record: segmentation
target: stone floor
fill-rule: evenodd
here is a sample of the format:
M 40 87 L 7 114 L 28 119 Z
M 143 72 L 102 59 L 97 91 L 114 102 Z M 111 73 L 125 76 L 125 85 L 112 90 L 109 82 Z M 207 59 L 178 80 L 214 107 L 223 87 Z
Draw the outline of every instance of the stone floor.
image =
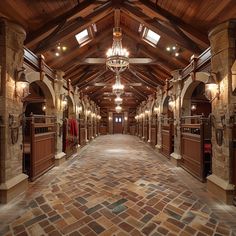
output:
M 35 182 L 30 184 L 28 191 L 13 202 L 6 205 L 0 206 L 0 235 L 31 235 L 35 236 L 48 235 L 54 236 L 61 235 L 68 235 L 72 236 L 81 235 L 91 236 L 96 235 L 108 236 L 145 235 L 169 235 L 196 236 L 213 235 L 217 236 L 224 235 L 235 235 L 236 223 L 236 208 L 232 206 L 227 206 L 213 198 L 206 190 L 205 184 L 201 183 L 180 168 L 174 167 L 166 158 L 155 152 L 148 145 L 143 143 L 136 137 L 125 135 L 108 135 L 99 137 L 81 150 L 78 155 L 72 157 L 59 167 L 55 167 Z

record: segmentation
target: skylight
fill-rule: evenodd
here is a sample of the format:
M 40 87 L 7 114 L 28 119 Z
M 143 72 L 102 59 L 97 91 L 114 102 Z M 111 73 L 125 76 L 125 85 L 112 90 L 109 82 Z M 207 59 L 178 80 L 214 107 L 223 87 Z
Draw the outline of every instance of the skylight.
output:
M 147 28 L 146 27 L 143 33 L 143 39 L 154 46 L 157 45 L 157 44 L 160 39 L 160 35 L 151 30 Z
M 88 40 L 89 38 L 89 34 L 87 29 L 84 30 L 77 34 L 75 36 L 79 44 L 81 44 Z

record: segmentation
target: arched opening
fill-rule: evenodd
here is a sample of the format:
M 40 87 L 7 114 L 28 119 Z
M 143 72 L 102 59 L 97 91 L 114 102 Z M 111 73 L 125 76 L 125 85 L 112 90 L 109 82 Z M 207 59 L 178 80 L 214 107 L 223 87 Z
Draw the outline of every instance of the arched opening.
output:
M 76 152 L 76 148 L 78 144 L 78 134 L 79 136 L 78 124 L 75 113 L 73 102 L 70 96 L 67 95 L 66 98 L 67 103 L 64 105 L 63 110 L 63 133 L 62 137 L 63 143 L 63 152 L 67 154 L 65 155 L 68 157 L 72 155 L 72 154 Z
M 41 175 L 49 169 L 54 166 L 55 161 L 56 127 L 56 117 L 48 114 L 52 114 L 53 104 L 52 97 L 50 92 L 42 81 L 35 81 L 30 84 L 29 89 L 30 94 L 24 99 L 23 104 L 24 108 L 23 131 L 23 172 L 27 174 L 32 181 Z
M 211 112 L 211 104 L 209 100 L 205 97 L 205 86 L 204 82 L 199 80 L 195 80 L 188 84 L 188 87 L 184 88 L 185 93 L 181 95 L 183 95 L 181 124 L 181 153 L 182 157 L 180 165 L 189 172 L 203 182 L 207 176 L 207 175 L 211 174 L 211 127 L 210 122 L 208 117 Z
M 175 152 L 174 151 L 174 136 L 173 117 L 173 111 L 171 107 L 169 105 L 170 96 L 166 96 L 163 101 L 161 116 L 162 116 L 161 121 L 161 151 L 165 156 L 169 158 L 171 153 Z

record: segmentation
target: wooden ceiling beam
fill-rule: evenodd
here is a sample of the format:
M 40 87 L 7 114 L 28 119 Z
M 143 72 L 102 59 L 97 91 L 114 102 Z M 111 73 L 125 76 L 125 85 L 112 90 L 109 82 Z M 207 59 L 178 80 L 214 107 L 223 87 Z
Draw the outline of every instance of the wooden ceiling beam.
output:
M 42 35 L 46 33 L 59 25 L 63 22 L 67 21 L 68 20 L 78 14 L 83 10 L 90 6 L 92 4 L 96 2 L 96 0 L 89 0 L 85 1 L 82 1 L 84 2 L 80 3 L 70 10 L 46 23 L 38 29 L 34 31 L 27 34 L 27 39 L 26 37 L 25 43 L 27 47 L 36 39 Z
M 153 12 L 155 12 L 157 15 L 162 17 L 173 24 L 177 25 L 184 30 L 184 31 L 193 36 L 200 42 L 201 42 L 201 46 L 205 47 L 204 48 L 209 46 L 209 42 L 207 36 L 199 31 L 200 30 L 196 29 L 191 25 L 189 25 L 181 19 L 177 17 L 172 14 L 151 1 L 147 0 L 140 0 L 140 2 Z
M 79 53 L 81 49 L 78 45 L 72 48 L 67 51 L 65 56 L 62 56 L 59 60 L 55 60 L 55 59 L 48 63 L 51 66 L 55 67 L 59 64 L 63 62 L 64 65 L 62 66 L 64 69 L 65 65 L 70 64 L 77 62 L 79 66 L 79 62 L 84 60 L 87 57 L 92 54 L 96 52 L 100 49 L 100 42 L 103 41 L 110 36 L 111 38 L 112 33 L 112 29 L 108 28 L 107 29 L 95 37 L 94 36 L 93 40 L 86 45 L 89 49 L 84 53 L 83 54 L 79 54 Z M 91 49 L 94 48 L 94 50 Z
M 142 23 L 155 32 L 158 32 L 162 36 L 169 39 L 169 40 L 173 41 L 182 47 L 194 53 L 199 53 L 202 51 L 198 46 L 198 45 L 191 40 L 191 41 L 186 38 L 184 38 L 175 33 L 176 32 L 172 30 L 159 23 L 155 18 L 153 19 L 149 17 L 141 11 L 140 11 L 134 7 L 129 6 L 131 5 L 125 4 L 123 8 L 121 9 L 124 11 L 134 19 Z
M 143 83 L 147 85 L 146 86 L 152 87 L 156 89 L 157 87 L 158 86 L 162 84 L 160 83 L 156 83 L 148 78 L 148 77 L 145 76 L 145 79 L 141 77 L 140 78 L 140 74 L 139 76 L 137 72 L 134 68 L 129 68 L 129 70 L 128 71 L 136 78 Z
M 133 72 L 134 72 L 138 75 L 142 76 L 148 83 L 152 84 L 156 87 L 161 85 L 162 87 L 165 83 L 164 80 L 157 77 L 156 75 L 152 74 L 150 68 L 149 69 L 150 71 L 147 70 L 147 72 L 141 71 L 138 70 L 138 67 L 133 67 Z M 132 68 L 129 69 L 132 70 Z
M 165 65 L 167 71 L 171 71 L 180 67 L 185 67 L 188 63 L 184 61 L 186 60 L 181 60 L 175 57 L 173 57 L 168 54 L 157 47 L 155 49 L 156 52 L 154 60 L 155 59 L 160 59 L 160 65 Z M 139 36 L 134 34 L 130 29 L 127 29 L 127 27 L 122 26 L 122 30 L 129 36 L 135 40 L 140 42 L 144 47 L 144 51 L 145 50 L 149 51 L 146 49 L 145 48 L 152 48 L 153 50 L 153 47 L 147 43 L 144 42 Z M 161 64 L 161 62 L 165 63 L 166 64 Z M 172 66 L 174 65 L 175 67 Z
M 93 80 L 93 84 L 95 82 L 106 73 L 108 72 L 105 70 L 101 70 L 99 71 L 88 78 L 86 78 L 83 82 L 76 85 L 79 89 L 82 89 L 90 85 Z
M 85 29 L 91 25 L 92 23 L 97 21 L 103 18 L 111 12 L 112 10 L 110 2 L 108 2 L 98 9 L 93 12 L 87 16 L 83 18 L 81 17 L 77 19 L 72 21 L 65 27 L 59 32 L 48 40 L 47 41 L 43 41 L 40 43 L 40 47 L 37 47 L 37 50 L 33 52 L 35 53 L 42 53 L 48 50 L 52 47 L 53 47 L 58 43 L 69 38 L 77 33 Z

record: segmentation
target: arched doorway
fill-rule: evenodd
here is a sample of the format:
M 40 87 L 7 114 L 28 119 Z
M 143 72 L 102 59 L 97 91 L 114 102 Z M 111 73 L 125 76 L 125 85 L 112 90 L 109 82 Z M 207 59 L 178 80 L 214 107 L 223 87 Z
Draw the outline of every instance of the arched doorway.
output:
M 180 165 L 189 172 L 200 180 L 205 182 L 205 178 L 211 173 L 211 127 L 209 117 L 210 112 L 211 114 L 211 104 L 209 100 L 205 97 L 205 83 L 199 80 L 195 80 L 190 83 L 186 89 L 184 89 L 185 93 L 182 94 L 182 106 L 181 129 L 181 157 Z
M 171 153 L 174 151 L 174 138 L 173 119 L 173 111 L 169 105 L 169 102 L 170 96 L 167 95 L 164 99 L 163 102 L 161 116 L 162 114 L 161 123 L 161 153 L 165 155 L 165 156 L 169 158 Z
M 23 104 L 25 112 L 24 111 L 23 128 L 23 172 L 27 174 L 32 181 L 54 166 L 55 161 L 56 139 L 56 116 L 46 115 L 51 113 L 53 108 L 53 104 L 52 97 L 50 94 L 50 92 L 42 81 L 36 81 L 30 84 L 29 89 L 30 94 L 24 99 Z
M 72 154 L 76 152 L 78 143 L 78 134 L 79 136 L 78 124 L 75 113 L 73 102 L 70 96 L 69 97 L 68 95 L 63 98 L 66 102 L 64 103 L 63 112 L 63 133 L 62 137 L 63 143 L 63 152 L 67 154 L 65 155 L 68 157 L 72 155 Z

